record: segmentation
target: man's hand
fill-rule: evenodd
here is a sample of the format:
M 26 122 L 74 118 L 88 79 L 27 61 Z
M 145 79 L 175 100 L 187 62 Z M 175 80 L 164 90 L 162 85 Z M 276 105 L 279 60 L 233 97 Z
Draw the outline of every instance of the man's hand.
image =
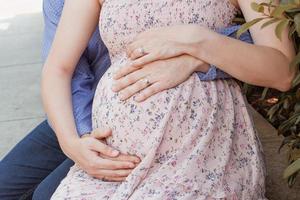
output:
M 122 154 L 116 150 L 108 146 L 103 140 L 112 135 L 111 130 L 104 130 L 97 129 L 92 132 L 89 136 L 86 136 L 69 141 L 61 145 L 65 153 L 88 174 L 96 178 L 101 179 L 108 181 L 124 181 L 131 172 L 138 164 L 140 160 L 137 156 L 126 155 Z

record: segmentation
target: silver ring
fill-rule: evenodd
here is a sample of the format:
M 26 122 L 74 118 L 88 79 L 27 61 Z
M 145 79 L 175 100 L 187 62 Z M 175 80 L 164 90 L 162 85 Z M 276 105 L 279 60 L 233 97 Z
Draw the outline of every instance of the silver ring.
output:
M 144 48 L 140 47 L 139 49 L 138 47 L 138 50 L 141 55 L 145 55 L 146 54 Z
M 148 78 L 144 78 L 142 79 L 145 84 L 146 82 L 146 84 L 148 87 L 151 83 Z

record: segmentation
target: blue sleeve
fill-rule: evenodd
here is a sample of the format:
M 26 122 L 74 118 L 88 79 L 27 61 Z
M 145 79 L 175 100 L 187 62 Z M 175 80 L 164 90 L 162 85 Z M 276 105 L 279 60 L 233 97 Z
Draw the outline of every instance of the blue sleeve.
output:
M 74 73 L 72 81 L 72 96 L 74 117 L 77 129 L 79 135 L 81 135 L 92 130 L 91 112 L 92 106 L 92 102 L 94 94 L 92 87 L 94 83 L 95 78 L 90 66 L 86 50 L 81 57 L 76 67 L 76 71 Z M 44 0 L 43 4 L 44 22 L 45 23 L 43 40 L 42 55 L 44 61 L 47 57 L 53 41 L 62 10 L 64 1 L 60 0 Z
M 201 81 L 210 81 L 220 79 L 227 79 L 232 77 L 228 74 L 219 69 L 216 66 L 212 65 L 211 64 L 209 70 L 205 73 L 199 72 L 197 73 Z M 236 38 L 236 33 L 240 27 L 239 25 L 236 25 L 217 31 L 221 34 L 229 37 Z M 249 43 L 253 43 L 250 33 L 248 31 L 244 33 L 243 33 L 239 39 L 240 40 Z

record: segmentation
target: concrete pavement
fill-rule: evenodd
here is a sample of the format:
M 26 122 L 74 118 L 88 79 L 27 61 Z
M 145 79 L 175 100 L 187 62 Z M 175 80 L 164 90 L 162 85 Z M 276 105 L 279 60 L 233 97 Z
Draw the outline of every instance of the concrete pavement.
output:
M 44 118 L 44 114 L 42 110 L 39 88 L 40 80 L 40 74 L 42 66 L 42 62 L 40 54 L 43 28 L 43 21 L 41 12 L 42 8 L 41 0 L 9 0 L 11 1 L 0 0 L 0 134 L 1 138 L 0 143 L 0 159 L 22 138 Z

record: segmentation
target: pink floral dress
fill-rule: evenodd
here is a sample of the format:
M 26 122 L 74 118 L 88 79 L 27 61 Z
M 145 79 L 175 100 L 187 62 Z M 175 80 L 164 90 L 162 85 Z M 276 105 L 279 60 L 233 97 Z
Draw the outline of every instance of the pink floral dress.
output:
M 126 101 L 120 101 L 117 93 L 112 92 L 112 75 L 115 70 L 123 66 L 128 61 L 125 52 L 126 47 L 138 33 L 154 27 L 162 27 L 183 24 L 198 24 L 214 30 L 228 26 L 234 17 L 236 10 L 229 0 L 106 0 L 103 5 L 100 20 L 100 29 L 102 38 L 108 47 L 112 64 L 99 83 L 94 100 L 93 111 L 93 127 L 111 127 L 114 133 L 106 142 L 124 153 L 135 154 L 141 157 L 142 161 L 133 171 L 124 182 L 119 183 L 111 182 L 106 182 L 92 178 L 77 166 L 73 166 L 53 196 L 53 200 L 63 199 L 82 200 L 106 199 L 113 200 L 206 200 L 211 199 L 244 200 L 264 200 L 264 181 L 265 173 L 260 144 L 255 131 L 239 87 L 234 80 L 220 80 L 208 82 L 201 82 L 195 73 L 188 80 L 176 87 L 155 95 L 142 103 L 136 103 L 132 98 Z

